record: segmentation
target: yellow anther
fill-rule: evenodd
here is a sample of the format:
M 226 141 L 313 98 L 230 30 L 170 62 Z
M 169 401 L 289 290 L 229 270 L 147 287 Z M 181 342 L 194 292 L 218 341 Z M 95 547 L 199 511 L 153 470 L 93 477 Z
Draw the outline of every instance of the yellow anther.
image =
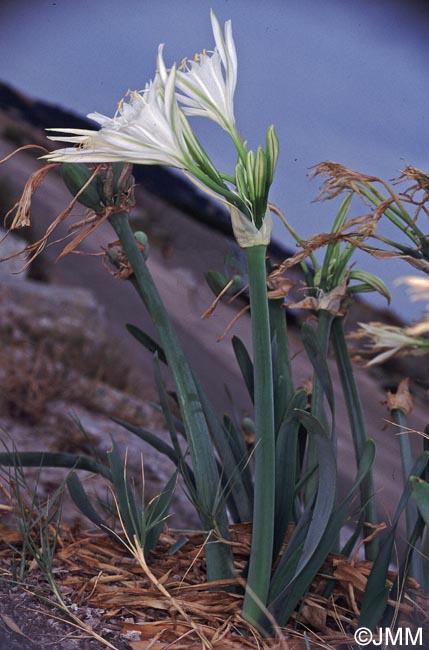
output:
M 200 62 L 202 56 L 206 56 L 207 54 L 207 50 L 208 49 L 204 48 L 201 53 L 196 53 L 194 56 L 193 60 L 196 62 Z
M 180 66 L 178 68 L 179 72 L 180 71 L 186 70 L 187 66 L 187 57 L 184 57 L 181 62 Z

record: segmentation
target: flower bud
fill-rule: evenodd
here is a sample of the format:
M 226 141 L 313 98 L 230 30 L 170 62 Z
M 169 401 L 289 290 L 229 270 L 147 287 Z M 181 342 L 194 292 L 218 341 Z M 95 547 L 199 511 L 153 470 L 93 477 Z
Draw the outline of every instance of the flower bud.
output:
M 79 163 L 63 163 L 61 167 L 61 174 L 66 185 L 70 192 L 75 196 L 89 180 L 93 173 L 86 165 Z M 85 206 L 96 212 L 102 211 L 104 207 L 97 186 L 97 179 L 95 178 L 91 182 L 79 196 L 78 201 Z
M 267 176 L 267 183 L 269 187 L 272 183 L 277 164 L 279 153 L 279 144 L 275 129 L 273 125 L 268 128 L 266 134 L 266 138 Z
M 236 166 L 235 171 L 235 180 L 237 189 L 240 196 L 244 202 L 249 202 L 249 196 L 247 182 L 247 177 L 246 170 L 241 160 L 239 160 Z
M 136 240 L 142 249 L 144 259 L 147 260 L 149 255 L 150 250 L 149 241 L 147 235 L 142 231 L 136 231 L 134 234 Z
M 255 223 L 258 228 L 261 224 L 265 214 L 269 187 L 266 187 L 266 181 L 267 177 L 266 168 L 266 156 L 263 149 L 260 145 L 257 150 L 254 168 L 254 170 L 255 204 L 254 202 Z
M 250 200 L 254 203 L 256 195 L 254 181 L 254 176 L 255 156 L 253 151 L 249 151 L 247 155 L 246 160 L 246 169 L 247 181 L 248 193 Z

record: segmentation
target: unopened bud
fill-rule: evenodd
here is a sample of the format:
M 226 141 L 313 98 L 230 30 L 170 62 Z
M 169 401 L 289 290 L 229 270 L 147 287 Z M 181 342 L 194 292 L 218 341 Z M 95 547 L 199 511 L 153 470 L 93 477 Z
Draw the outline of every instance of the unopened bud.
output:
M 134 234 L 135 238 L 137 242 L 142 248 L 143 256 L 146 261 L 148 257 L 150 250 L 149 241 L 147 235 L 142 231 L 136 231 Z
M 256 194 L 254 182 L 254 176 L 255 156 L 253 151 L 251 151 L 247 154 L 246 163 L 247 185 L 248 189 L 248 193 L 251 201 L 254 203 Z
M 266 135 L 266 145 L 267 167 L 267 182 L 270 186 L 273 180 L 275 171 L 277 164 L 279 153 L 279 144 L 275 129 L 273 125 L 268 128 Z
M 240 159 L 236 166 L 235 171 L 235 180 L 237 189 L 240 196 L 245 202 L 249 200 L 249 194 L 248 190 L 246 174 L 246 170 L 241 160 Z
M 63 163 L 61 167 L 61 175 L 69 191 L 75 196 L 79 193 L 91 177 L 93 173 L 86 165 L 79 163 Z M 97 188 L 97 180 L 95 177 L 78 197 L 78 201 L 84 206 L 89 208 L 95 212 L 100 212 L 104 208 L 100 194 Z

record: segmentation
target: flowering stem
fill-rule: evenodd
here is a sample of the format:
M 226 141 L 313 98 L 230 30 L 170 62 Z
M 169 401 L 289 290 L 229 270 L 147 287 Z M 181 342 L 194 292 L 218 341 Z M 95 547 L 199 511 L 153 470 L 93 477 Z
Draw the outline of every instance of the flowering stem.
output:
M 175 385 L 177 396 L 190 450 L 196 483 L 196 491 L 203 530 L 209 535 L 209 542 L 206 547 L 208 581 L 233 577 L 232 555 L 230 545 L 219 540 L 228 540 L 228 529 L 226 513 L 220 493 L 220 480 L 208 428 L 199 399 L 191 369 L 183 352 L 157 289 L 129 224 L 127 211 L 112 215 L 109 220 L 117 235 L 133 270 L 138 290 L 158 330 L 159 335 Z M 211 532 L 216 533 L 213 539 Z
M 331 336 L 342 387 L 350 424 L 355 452 L 356 462 L 359 466 L 367 440 L 366 425 L 358 388 L 356 383 L 344 332 L 344 318 L 336 317 L 332 323 Z M 360 485 L 361 507 L 366 510 L 365 521 L 377 526 L 377 515 L 375 501 L 375 494 L 371 472 L 370 471 Z M 367 560 L 375 561 L 378 553 L 378 541 L 376 536 L 365 545 L 365 556 Z M 368 526 L 366 533 L 370 534 L 374 530 Z
M 215 181 L 211 178 L 202 170 L 196 165 L 189 161 L 187 161 L 187 170 L 206 186 L 215 192 L 226 198 L 227 200 L 235 205 L 238 202 L 240 208 L 241 204 L 237 195 L 233 192 L 228 189 L 224 184 L 222 185 Z
M 266 606 L 270 581 L 272 564 L 275 494 L 275 447 L 273 393 L 270 330 L 265 266 L 266 246 L 258 245 L 244 249 L 248 267 L 250 302 L 252 323 L 254 376 L 255 394 L 255 426 L 256 430 L 255 453 L 255 474 L 253 528 L 248 579 L 242 614 L 246 620 L 257 624 L 263 613 L 261 608 Z
M 239 155 L 239 157 L 244 164 L 246 164 L 247 153 L 246 148 L 239 133 L 235 127 L 229 131 L 230 134 Z
M 394 421 L 399 427 L 399 440 L 401 456 L 403 479 L 405 484 L 409 477 L 414 463 L 409 439 L 409 434 L 407 430 L 407 419 L 405 413 L 400 409 L 392 409 L 391 414 Z M 417 517 L 417 507 L 414 500 L 410 499 L 406 508 L 406 516 L 407 538 L 410 539 Z
M 424 233 L 418 228 L 412 217 L 402 208 L 397 207 L 393 202 L 384 211 L 384 213 L 389 219 L 393 223 L 408 237 L 417 245 L 419 244 L 419 238 L 424 237 Z M 362 194 L 372 202 L 376 207 L 385 200 L 385 197 L 372 186 L 362 186 L 361 188 Z
M 328 432 L 327 420 L 324 405 L 324 392 L 322 382 L 314 371 L 311 401 L 311 413 L 320 423 L 326 432 Z M 322 353 L 327 359 L 328 353 L 330 332 L 333 318 L 332 314 L 325 310 L 318 311 L 317 338 Z M 313 472 L 307 482 L 305 492 L 305 502 L 307 503 L 312 499 L 315 492 L 317 490 L 318 480 L 317 474 Z M 307 469 L 310 470 L 317 465 L 317 457 L 316 448 L 312 437 L 308 437 Z
M 293 396 L 293 387 L 292 372 L 290 360 L 287 321 L 283 300 L 271 299 L 269 302 L 269 314 L 270 320 L 271 338 L 275 347 L 273 351 L 273 375 L 275 419 L 275 431 L 277 436 L 285 414 L 287 407 Z

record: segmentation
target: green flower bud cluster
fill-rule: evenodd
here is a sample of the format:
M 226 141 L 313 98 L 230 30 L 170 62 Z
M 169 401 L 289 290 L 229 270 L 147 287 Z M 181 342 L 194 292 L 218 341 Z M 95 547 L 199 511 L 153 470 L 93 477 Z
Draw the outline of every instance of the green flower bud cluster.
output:
M 279 152 L 279 146 L 277 137 L 274 126 L 270 126 L 266 135 L 266 148 L 259 146 L 255 154 L 253 151 L 246 152 L 239 159 L 235 169 L 235 180 L 238 193 L 243 202 L 250 210 L 252 216 L 252 220 L 257 229 L 260 229 L 266 214 L 269 190 L 273 180 Z
M 131 165 L 120 162 L 100 167 L 96 174 L 87 165 L 80 163 L 63 163 L 61 167 L 61 175 L 68 189 L 74 196 L 78 195 L 78 202 L 97 213 L 101 212 L 107 207 L 120 206 L 126 203 L 126 208 L 134 206 L 134 196 L 133 192 L 134 180 Z

